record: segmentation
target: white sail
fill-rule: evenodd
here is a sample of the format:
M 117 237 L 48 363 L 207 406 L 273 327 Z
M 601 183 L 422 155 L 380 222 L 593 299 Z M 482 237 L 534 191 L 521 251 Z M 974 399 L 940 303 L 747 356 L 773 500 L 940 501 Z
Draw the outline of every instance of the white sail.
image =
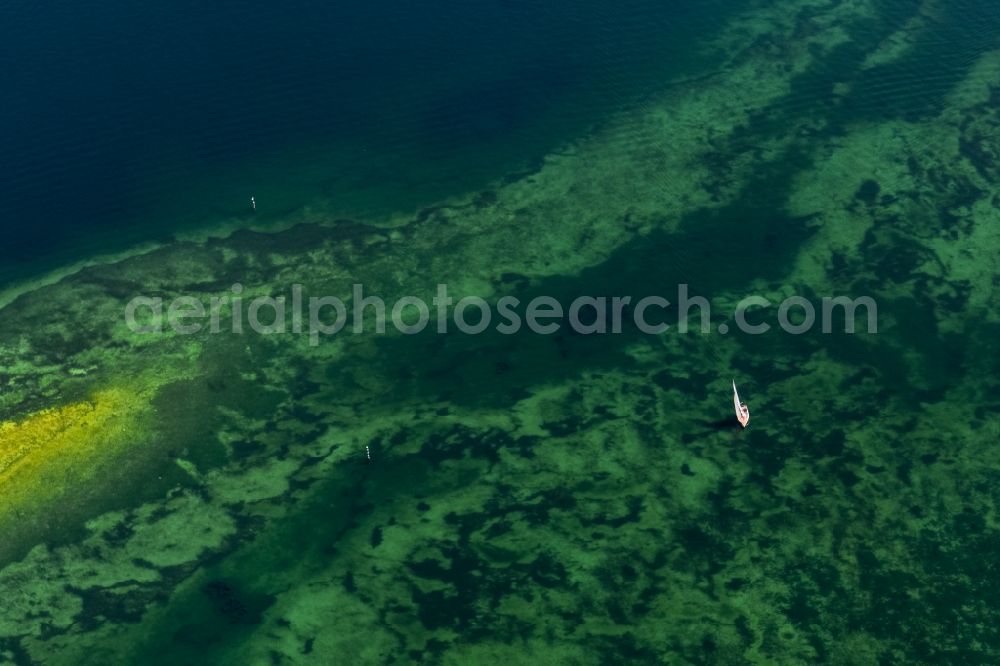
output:
M 738 420 L 744 428 L 747 426 L 749 419 L 749 410 L 746 404 L 741 403 L 735 383 L 734 379 L 732 383 L 733 387 L 733 395 L 735 412 Z

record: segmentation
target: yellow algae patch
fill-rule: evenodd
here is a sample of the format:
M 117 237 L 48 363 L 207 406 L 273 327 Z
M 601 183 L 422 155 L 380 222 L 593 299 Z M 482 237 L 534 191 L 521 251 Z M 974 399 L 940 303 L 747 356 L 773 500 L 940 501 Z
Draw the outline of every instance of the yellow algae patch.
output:
M 94 479 L 112 466 L 123 464 L 123 446 L 136 439 L 133 435 L 138 416 L 148 408 L 148 398 L 141 392 L 112 388 L 96 392 L 87 400 L 41 410 L 21 420 L 0 422 L 0 527 L 6 534 L 32 532 L 61 521 L 53 517 L 71 513 L 98 491 Z
M 96 396 L 94 401 L 80 402 L 61 407 L 42 410 L 20 422 L 7 421 L 0 423 L 0 479 L 20 462 L 33 453 L 52 455 L 71 440 L 86 441 L 94 430 L 99 430 L 114 413 L 110 408 L 116 397 L 111 390 Z

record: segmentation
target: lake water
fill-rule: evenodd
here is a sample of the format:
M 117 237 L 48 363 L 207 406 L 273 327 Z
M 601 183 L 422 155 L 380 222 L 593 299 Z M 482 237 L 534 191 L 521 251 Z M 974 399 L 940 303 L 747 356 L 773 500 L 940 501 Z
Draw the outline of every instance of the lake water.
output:
M 7 3 L 1 11 L 5 101 L 0 110 L 0 198 L 3 204 L 0 280 L 22 278 L 89 254 L 122 250 L 137 242 L 158 240 L 176 232 L 251 214 L 250 196 L 258 201 L 256 219 L 277 217 L 319 198 L 331 199 L 344 211 L 412 210 L 528 167 L 557 147 L 708 59 L 693 49 L 696 34 L 711 34 L 730 5 L 635 0 L 617 8 L 586 2 L 523 3 L 507 1 L 458 3 L 433 11 L 402 1 L 323 3 L 306 1 L 280 7 L 263 3 L 178 3 L 157 7 L 115 1 L 86 9 L 74 3 Z
M 1000 296 L 1000 7 L 984 1 L 619 3 L 476 1 L 429 7 L 400 2 L 142 6 L 7 3 L 0 11 L 2 226 L 0 282 L 26 284 L 0 316 L 0 664 L 52 664 L 991 664 L 1000 662 L 1000 572 L 994 563 L 1000 540 Z M 404 297 L 479 296 L 493 319 L 481 333 L 440 332 L 433 308 L 423 331 L 323 329 L 286 311 L 284 332 L 252 330 L 251 300 L 292 295 L 296 288 L 355 306 L 354 284 L 392 305 Z M 621 329 L 584 332 L 563 318 L 551 333 L 497 329 L 500 303 L 548 298 L 559 304 L 627 296 Z M 224 300 L 219 331 L 140 333 L 125 322 L 126 305 L 134 298 Z M 643 297 L 683 302 L 682 290 L 705 301 L 687 317 L 659 302 L 645 312 L 668 329 L 652 333 L 639 319 Z M 824 298 L 868 299 L 851 332 Z M 733 383 L 751 413 L 746 429 L 734 417 Z M 63 277 L 44 285 L 31 279 L 62 268 Z

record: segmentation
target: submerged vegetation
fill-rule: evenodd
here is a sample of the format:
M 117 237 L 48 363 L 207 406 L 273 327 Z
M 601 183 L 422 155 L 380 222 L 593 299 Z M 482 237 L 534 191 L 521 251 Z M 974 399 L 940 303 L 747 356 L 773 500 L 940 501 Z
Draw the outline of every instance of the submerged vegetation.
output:
M 0 426 L 0 662 L 60 664 L 155 663 L 440 663 L 989 664 L 1000 659 L 998 490 L 1000 486 L 1000 336 L 996 283 L 1000 251 L 999 172 L 1000 45 L 972 40 L 956 55 L 934 35 L 978 21 L 935 2 L 790 0 L 734 18 L 705 50 L 726 54 L 716 69 L 670 86 L 524 173 L 432 208 L 368 220 L 341 220 L 333 204 L 307 207 L 279 229 L 244 229 L 172 242 L 26 290 L 0 311 L 3 422 Z M 354 282 L 389 298 L 433 293 L 437 282 L 482 297 L 668 292 L 683 281 L 727 312 L 745 295 L 869 295 L 879 303 L 878 335 L 571 335 L 337 335 L 314 346 L 301 336 L 133 334 L 121 316 L 126 301 L 141 293 L 166 299 L 220 294 L 238 281 L 249 296 L 281 292 L 294 283 L 348 300 Z M 732 422 L 732 377 L 755 415 L 745 432 Z

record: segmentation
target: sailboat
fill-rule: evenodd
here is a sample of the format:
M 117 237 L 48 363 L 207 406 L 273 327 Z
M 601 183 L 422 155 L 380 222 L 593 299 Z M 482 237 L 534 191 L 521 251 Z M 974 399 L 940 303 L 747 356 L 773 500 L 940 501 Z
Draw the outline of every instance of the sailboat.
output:
M 734 405 L 737 418 L 741 425 L 745 428 L 749 421 L 750 416 L 748 407 L 745 403 L 741 403 L 734 380 L 733 381 L 733 391 Z

